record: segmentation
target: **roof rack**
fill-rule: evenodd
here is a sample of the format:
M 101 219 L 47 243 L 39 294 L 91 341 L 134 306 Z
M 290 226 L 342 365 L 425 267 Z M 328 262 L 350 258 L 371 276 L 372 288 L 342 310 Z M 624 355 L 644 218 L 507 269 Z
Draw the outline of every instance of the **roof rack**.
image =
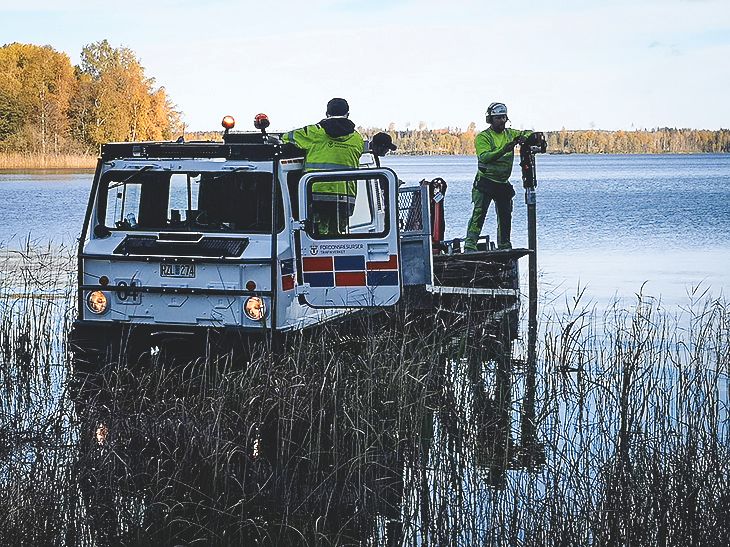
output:
M 138 142 L 110 143 L 102 145 L 101 154 L 101 159 L 105 161 L 124 158 L 167 158 L 174 159 L 197 158 L 220 158 L 234 160 L 263 161 L 272 161 L 277 153 L 286 158 L 301 157 L 302 151 L 290 145 L 271 144 L 264 141 L 264 136 L 260 133 L 230 133 L 224 136 L 224 142 L 205 141 L 181 142 Z

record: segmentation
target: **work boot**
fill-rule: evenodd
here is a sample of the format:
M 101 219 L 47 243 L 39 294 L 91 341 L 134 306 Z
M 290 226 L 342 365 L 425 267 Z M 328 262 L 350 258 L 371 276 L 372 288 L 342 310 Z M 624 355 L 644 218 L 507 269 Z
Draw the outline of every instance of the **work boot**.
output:
M 510 242 L 504 242 L 506 243 L 501 243 L 498 245 L 498 249 L 500 250 L 507 249 L 512 249 L 512 246 Z
M 464 254 L 478 253 L 478 249 L 474 248 L 466 248 L 465 246 L 464 250 Z

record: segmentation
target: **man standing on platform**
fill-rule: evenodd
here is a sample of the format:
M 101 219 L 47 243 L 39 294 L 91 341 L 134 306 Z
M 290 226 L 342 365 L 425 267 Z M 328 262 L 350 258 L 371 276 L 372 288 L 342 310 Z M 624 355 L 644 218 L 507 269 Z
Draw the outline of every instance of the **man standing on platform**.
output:
M 472 191 L 473 213 L 469 222 L 464 247 L 465 252 L 473 252 L 477 250 L 477 244 L 490 203 L 494 200 L 497 217 L 497 244 L 499 249 L 511 249 L 511 239 L 512 199 L 516 193 L 509 181 L 513 166 L 515 145 L 522 143 L 532 132 L 506 128 L 507 116 L 507 107 L 504 103 L 494 102 L 487 108 L 486 119 L 490 126 L 475 137 L 475 145 L 478 162 L 478 170 Z
M 326 118 L 315 124 L 291 131 L 282 135 L 282 142 L 293 144 L 306 152 L 304 172 L 331 170 L 350 170 L 359 166 L 360 157 L 364 149 L 363 137 L 356 131 L 354 123 L 349 120 L 349 106 L 346 100 L 341 98 L 333 98 L 327 103 Z M 316 182 L 312 185 L 312 203 L 314 222 L 320 235 L 331 235 L 348 233 L 348 220 L 354 209 L 357 188 L 355 181 L 330 181 Z

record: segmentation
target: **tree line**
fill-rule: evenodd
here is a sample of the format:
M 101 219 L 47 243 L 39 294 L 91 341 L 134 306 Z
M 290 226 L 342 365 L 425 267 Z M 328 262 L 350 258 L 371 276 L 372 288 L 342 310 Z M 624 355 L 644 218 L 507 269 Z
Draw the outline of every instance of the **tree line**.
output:
M 702 153 L 730 153 L 730 129 L 711 130 L 659 128 L 650 130 L 621 131 L 583 130 L 565 130 L 545 132 L 549 153 L 622 154 Z M 458 129 L 427 129 L 422 123 L 419 129 L 402 131 L 393 129 L 392 123 L 388 130 L 376 128 L 359 128 L 363 134 L 370 136 L 379 131 L 385 131 L 389 133 L 398 147 L 395 153 L 402 154 L 424 155 L 475 154 L 474 139 L 478 132 L 475 124 L 471 123 L 465 131 Z
M 164 88 L 156 86 L 154 79 L 147 77 L 140 61 L 130 49 L 122 47 L 115 48 L 105 40 L 84 46 L 80 64 L 73 67 L 68 56 L 48 46 L 14 43 L 0 47 L 0 151 L 48 155 L 71 154 L 97 154 L 101 143 L 112 141 L 153 140 L 168 140 L 178 131 L 180 117 Z

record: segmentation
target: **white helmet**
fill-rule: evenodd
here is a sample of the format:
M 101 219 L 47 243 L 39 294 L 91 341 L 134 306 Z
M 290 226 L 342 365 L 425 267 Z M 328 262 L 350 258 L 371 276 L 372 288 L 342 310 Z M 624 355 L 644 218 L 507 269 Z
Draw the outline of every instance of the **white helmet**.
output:
M 492 123 L 492 116 L 500 116 L 502 115 L 507 116 L 507 108 L 505 104 L 500 102 L 492 102 L 488 107 L 486 114 L 486 119 L 487 123 Z

